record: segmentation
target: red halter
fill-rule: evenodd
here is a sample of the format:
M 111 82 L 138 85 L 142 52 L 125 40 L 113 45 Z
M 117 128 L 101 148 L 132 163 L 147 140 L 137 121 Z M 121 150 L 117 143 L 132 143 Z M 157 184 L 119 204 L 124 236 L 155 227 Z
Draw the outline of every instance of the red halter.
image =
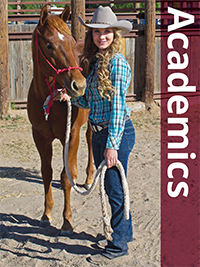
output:
M 53 79 L 53 89 L 51 89 L 51 88 L 48 77 L 49 76 L 45 75 L 46 77 L 45 81 L 47 82 L 47 86 L 49 87 L 50 93 L 50 98 L 49 103 L 46 109 L 45 110 L 44 115 L 48 117 L 50 110 L 50 109 L 53 104 L 53 99 L 57 96 L 54 96 L 55 88 L 55 82 L 57 75 L 65 71 L 69 71 L 73 69 L 79 69 L 80 71 L 84 70 L 82 68 L 78 66 L 70 67 L 62 69 L 56 69 L 49 61 L 45 56 L 42 51 L 38 43 L 38 30 L 36 30 L 36 38 L 35 43 L 37 47 L 36 52 L 37 62 L 38 66 L 40 69 L 41 70 L 39 63 L 38 54 L 38 49 L 45 60 L 49 65 L 56 73 Z

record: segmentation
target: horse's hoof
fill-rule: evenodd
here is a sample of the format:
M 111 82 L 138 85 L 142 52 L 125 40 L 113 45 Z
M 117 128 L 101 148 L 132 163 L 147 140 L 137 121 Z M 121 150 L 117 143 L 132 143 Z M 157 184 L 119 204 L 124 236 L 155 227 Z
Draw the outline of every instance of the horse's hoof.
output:
M 62 230 L 61 231 L 61 235 L 66 236 L 73 236 L 74 234 L 73 230 L 66 231 Z
M 84 188 L 87 190 L 89 190 L 91 188 L 92 184 L 84 184 Z
M 39 224 L 40 227 L 47 227 L 51 225 L 52 220 L 41 220 Z

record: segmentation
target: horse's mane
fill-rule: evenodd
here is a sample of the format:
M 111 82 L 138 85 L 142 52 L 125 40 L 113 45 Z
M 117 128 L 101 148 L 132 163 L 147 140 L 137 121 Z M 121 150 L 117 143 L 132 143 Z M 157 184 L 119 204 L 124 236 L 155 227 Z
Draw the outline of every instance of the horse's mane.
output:
M 56 15 L 49 15 L 46 23 L 47 23 L 48 26 L 51 27 L 55 28 L 62 34 L 66 33 L 70 35 L 71 35 L 71 31 L 70 30 L 66 24 L 61 18 L 60 20 L 60 17 Z

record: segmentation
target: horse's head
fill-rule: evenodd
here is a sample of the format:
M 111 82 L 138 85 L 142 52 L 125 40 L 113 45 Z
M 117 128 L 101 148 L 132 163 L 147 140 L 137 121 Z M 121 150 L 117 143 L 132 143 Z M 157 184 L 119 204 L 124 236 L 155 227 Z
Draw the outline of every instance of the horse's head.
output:
M 74 50 L 76 43 L 74 39 L 71 35 L 70 31 L 66 24 L 66 22 L 70 15 L 70 9 L 67 5 L 60 16 L 54 15 L 49 15 L 47 9 L 46 5 L 41 9 L 40 19 L 37 27 L 35 33 L 35 39 L 40 52 L 37 53 L 38 61 L 39 66 L 41 70 L 46 76 L 55 77 L 57 82 L 62 86 L 66 88 L 67 92 L 71 97 L 75 97 L 83 95 L 85 91 L 86 85 L 86 81 L 83 75 L 82 75 L 74 54 Z

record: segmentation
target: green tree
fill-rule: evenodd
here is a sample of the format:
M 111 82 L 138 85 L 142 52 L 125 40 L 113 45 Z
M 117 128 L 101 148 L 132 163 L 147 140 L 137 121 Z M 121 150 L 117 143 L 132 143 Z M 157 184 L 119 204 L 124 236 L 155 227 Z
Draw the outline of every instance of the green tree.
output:
M 121 9 L 133 9 L 134 7 L 134 3 L 123 3 L 125 4 L 122 3 L 120 4 L 114 4 L 114 8 Z M 129 12 L 131 12 L 130 10 Z

